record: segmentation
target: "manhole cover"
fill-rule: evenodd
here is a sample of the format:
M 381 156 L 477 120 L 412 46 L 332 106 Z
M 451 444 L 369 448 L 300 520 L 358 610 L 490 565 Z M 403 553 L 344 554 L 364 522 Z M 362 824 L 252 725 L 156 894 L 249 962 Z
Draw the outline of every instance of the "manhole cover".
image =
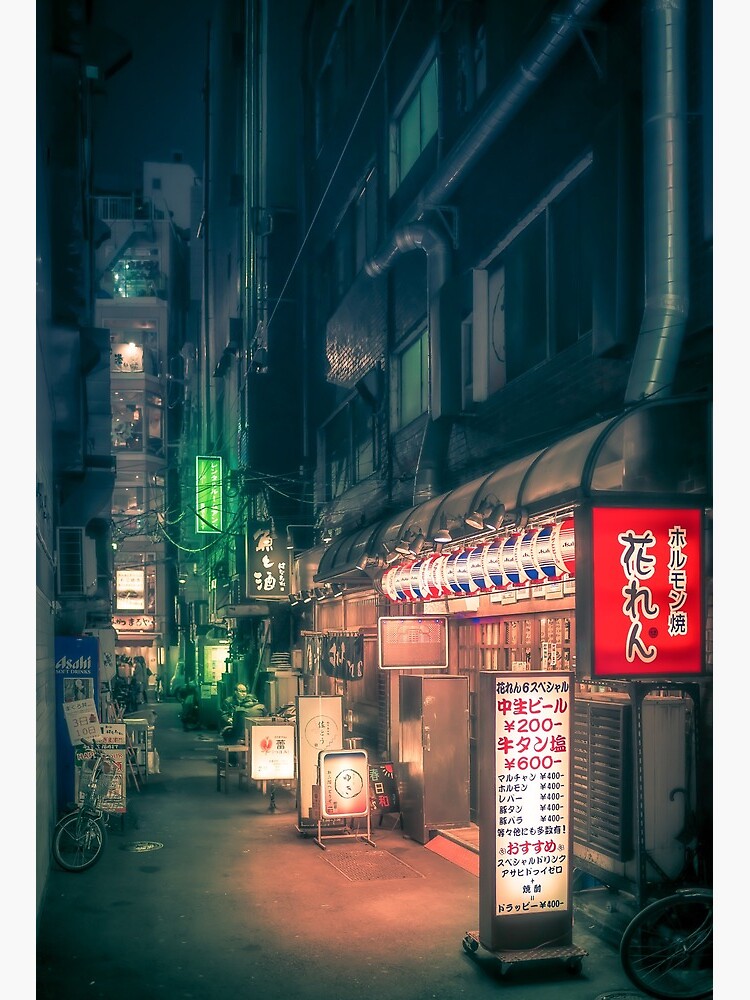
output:
M 603 993 L 598 995 L 594 1000 L 642 1000 L 643 994 L 639 992 L 626 991 L 616 990 L 617 991 Z
M 161 849 L 164 845 L 158 842 L 144 841 L 123 845 L 123 850 L 131 852 L 147 852 Z
M 407 864 L 386 851 L 368 849 L 361 851 L 346 851 L 336 850 L 330 856 L 326 855 L 324 859 L 348 879 L 352 881 L 363 881 L 392 879 L 419 878 L 424 876 Z

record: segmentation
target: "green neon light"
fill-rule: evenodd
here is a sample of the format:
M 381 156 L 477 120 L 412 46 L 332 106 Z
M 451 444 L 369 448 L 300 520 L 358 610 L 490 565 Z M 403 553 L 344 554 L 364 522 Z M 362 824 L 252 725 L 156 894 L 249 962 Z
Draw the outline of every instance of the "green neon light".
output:
M 218 533 L 222 532 L 223 506 L 222 483 L 222 458 L 217 456 L 196 456 L 196 532 L 201 534 L 210 533 Z

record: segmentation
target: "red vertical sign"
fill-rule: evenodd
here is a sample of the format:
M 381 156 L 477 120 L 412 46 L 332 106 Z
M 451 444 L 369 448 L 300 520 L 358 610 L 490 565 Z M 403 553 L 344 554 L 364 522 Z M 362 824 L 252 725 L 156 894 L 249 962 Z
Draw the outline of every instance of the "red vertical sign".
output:
M 700 674 L 703 670 L 702 571 L 702 512 L 694 509 L 598 509 L 592 510 L 593 604 L 593 653 L 592 676 L 626 678 Z

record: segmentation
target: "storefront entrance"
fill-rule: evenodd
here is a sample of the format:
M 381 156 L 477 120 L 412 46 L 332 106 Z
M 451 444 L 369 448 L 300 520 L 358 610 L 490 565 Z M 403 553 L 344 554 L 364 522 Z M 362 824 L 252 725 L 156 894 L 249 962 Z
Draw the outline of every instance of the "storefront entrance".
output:
M 520 616 L 516 614 L 457 622 L 458 673 L 468 676 L 469 682 L 470 734 L 470 814 L 473 822 L 478 822 L 478 730 L 477 677 L 480 671 L 504 671 L 519 672 L 547 670 L 554 671 L 575 671 L 575 617 L 572 609 L 551 614 L 547 611 Z

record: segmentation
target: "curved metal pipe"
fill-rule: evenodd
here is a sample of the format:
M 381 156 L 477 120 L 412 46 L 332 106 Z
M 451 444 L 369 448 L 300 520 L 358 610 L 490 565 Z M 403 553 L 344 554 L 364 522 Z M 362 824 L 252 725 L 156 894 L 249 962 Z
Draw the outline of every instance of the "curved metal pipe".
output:
M 674 380 L 689 310 L 688 266 L 686 133 L 687 129 L 686 28 L 685 0 L 648 0 L 644 5 L 644 152 L 645 307 L 626 393 L 626 403 L 633 403 L 659 393 L 668 394 Z
M 420 222 L 413 222 L 392 232 L 389 242 L 381 252 L 365 262 L 364 269 L 369 276 L 373 277 L 383 273 L 390 268 L 397 257 L 401 254 L 416 249 L 422 249 L 429 258 L 429 286 L 433 294 L 442 287 L 447 277 L 448 270 L 449 248 L 445 239 L 430 225 Z
M 538 35 L 521 61 L 515 74 L 497 94 L 483 115 L 454 148 L 420 195 L 421 209 L 443 204 L 463 178 L 466 172 L 483 153 L 536 90 L 578 37 L 582 26 L 602 5 L 605 0 L 575 0 L 550 19 L 550 24 Z

